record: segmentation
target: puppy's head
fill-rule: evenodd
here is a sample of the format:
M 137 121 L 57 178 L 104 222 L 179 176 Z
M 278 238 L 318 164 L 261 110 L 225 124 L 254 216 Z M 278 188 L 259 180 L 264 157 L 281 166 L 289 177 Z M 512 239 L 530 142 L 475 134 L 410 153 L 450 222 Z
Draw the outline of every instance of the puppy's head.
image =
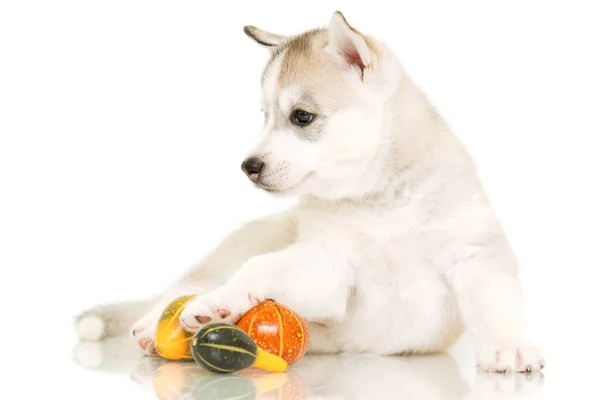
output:
M 281 36 L 249 26 L 244 28 L 246 34 L 271 52 L 271 57 L 264 70 L 262 78 L 262 108 L 265 118 L 261 141 L 242 164 L 242 169 L 257 186 L 272 193 L 291 195 L 312 194 L 325 198 L 335 198 L 359 195 L 361 184 L 376 154 L 379 138 L 382 104 L 376 82 L 377 49 L 375 43 L 349 25 L 341 13 L 335 12 L 327 28 L 312 30 L 296 36 Z

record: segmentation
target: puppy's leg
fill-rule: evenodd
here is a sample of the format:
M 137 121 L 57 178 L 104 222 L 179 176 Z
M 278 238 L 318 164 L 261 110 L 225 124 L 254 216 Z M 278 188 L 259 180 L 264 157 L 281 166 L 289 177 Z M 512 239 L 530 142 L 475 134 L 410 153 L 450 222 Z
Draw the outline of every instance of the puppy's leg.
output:
M 309 320 L 340 319 L 345 315 L 348 292 L 351 285 L 351 276 L 348 271 L 347 264 L 334 258 L 323 249 L 310 244 L 298 243 L 280 251 L 255 257 L 250 260 L 235 273 L 227 283 L 210 293 L 200 296 L 188 304 L 182 313 L 180 322 L 188 331 L 195 331 L 205 324 L 215 321 L 235 322 L 257 302 L 268 298 L 272 298 L 296 311 L 303 317 Z
M 226 282 L 232 274 L 251 258 L 258 255 L 279 250 L 292 243 L 296 237 L 296 219 L 294 209 L 272 216 L 251 222 L 231 234 L 203 261 L 195 266 L 169 289 L 161 295 L 150 310 L 134 324 L 130 331 L 134 340 L 147 355 L 154 354 L 154 336 L 159 317 L 166 306 L 177 297 L 188 294 L 196 295 L 209 293 Z
M 523 324 L 521 290 L 517 275 L 516 263 L 508 246 L 493 246 L 474 251 L 470 250 L 470 255 L 457 265 L 450 273 L 450 281 L 458 301 L 459 307 L 466 325 L 474 341 L 479 368 L 486 371 L 497 372 L 528 372 L 541 370 L 544 365 L 543 356 L 538 348 L 528 340 Z

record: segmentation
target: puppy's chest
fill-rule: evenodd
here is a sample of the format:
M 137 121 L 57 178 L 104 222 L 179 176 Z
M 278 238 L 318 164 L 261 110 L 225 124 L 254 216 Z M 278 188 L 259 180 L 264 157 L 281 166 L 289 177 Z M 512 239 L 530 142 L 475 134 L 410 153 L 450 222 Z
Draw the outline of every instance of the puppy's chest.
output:
M 314 212 L 304 214 L 300 226 L 300 234 L 320 243 L 332 252 L 346 259 L 352 267 L 361 270 L 367 268 L 372 269 L 376 267 L 384 270 L 395 269 L 402 266 L 420 269 L 428 267 L 436 258 L 443 257 L 445 250 L 445 237 L 431 225 L 429 218 L 425 218 L 421 209 L 412 205 L 394 209 L 388 208 L 361 210 L 340 210 L 336 212 L 322 213 Z

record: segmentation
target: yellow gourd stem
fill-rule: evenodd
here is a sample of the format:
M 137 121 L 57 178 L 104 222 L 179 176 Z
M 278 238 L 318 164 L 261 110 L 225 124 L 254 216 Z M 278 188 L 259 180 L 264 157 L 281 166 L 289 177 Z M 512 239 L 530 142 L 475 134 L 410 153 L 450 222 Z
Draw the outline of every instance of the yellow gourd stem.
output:
M 265 351 L 257 347 L 257 354 L 256 359 L 253 366 L 270 372 L 274 372 L 278 373 L 281 372 L 285 372 L 288 368 L 288 363 L 283 359 L 279 357 Z

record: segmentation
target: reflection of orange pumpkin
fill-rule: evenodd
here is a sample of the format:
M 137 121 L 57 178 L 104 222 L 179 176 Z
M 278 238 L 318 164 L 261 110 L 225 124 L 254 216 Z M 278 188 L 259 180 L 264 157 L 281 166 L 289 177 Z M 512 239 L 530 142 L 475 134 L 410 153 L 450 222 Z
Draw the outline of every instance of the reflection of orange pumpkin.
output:
M 290 364 L 297 362 L 307 351 L 309 343 L 309 334 L 307 325 L 300 316 L 288 308 L 272 300 L 266 300 L 248 311 L 236 325 L 242 329 L 253 339 L 260 348 L 272 354 L 280 356 Z

